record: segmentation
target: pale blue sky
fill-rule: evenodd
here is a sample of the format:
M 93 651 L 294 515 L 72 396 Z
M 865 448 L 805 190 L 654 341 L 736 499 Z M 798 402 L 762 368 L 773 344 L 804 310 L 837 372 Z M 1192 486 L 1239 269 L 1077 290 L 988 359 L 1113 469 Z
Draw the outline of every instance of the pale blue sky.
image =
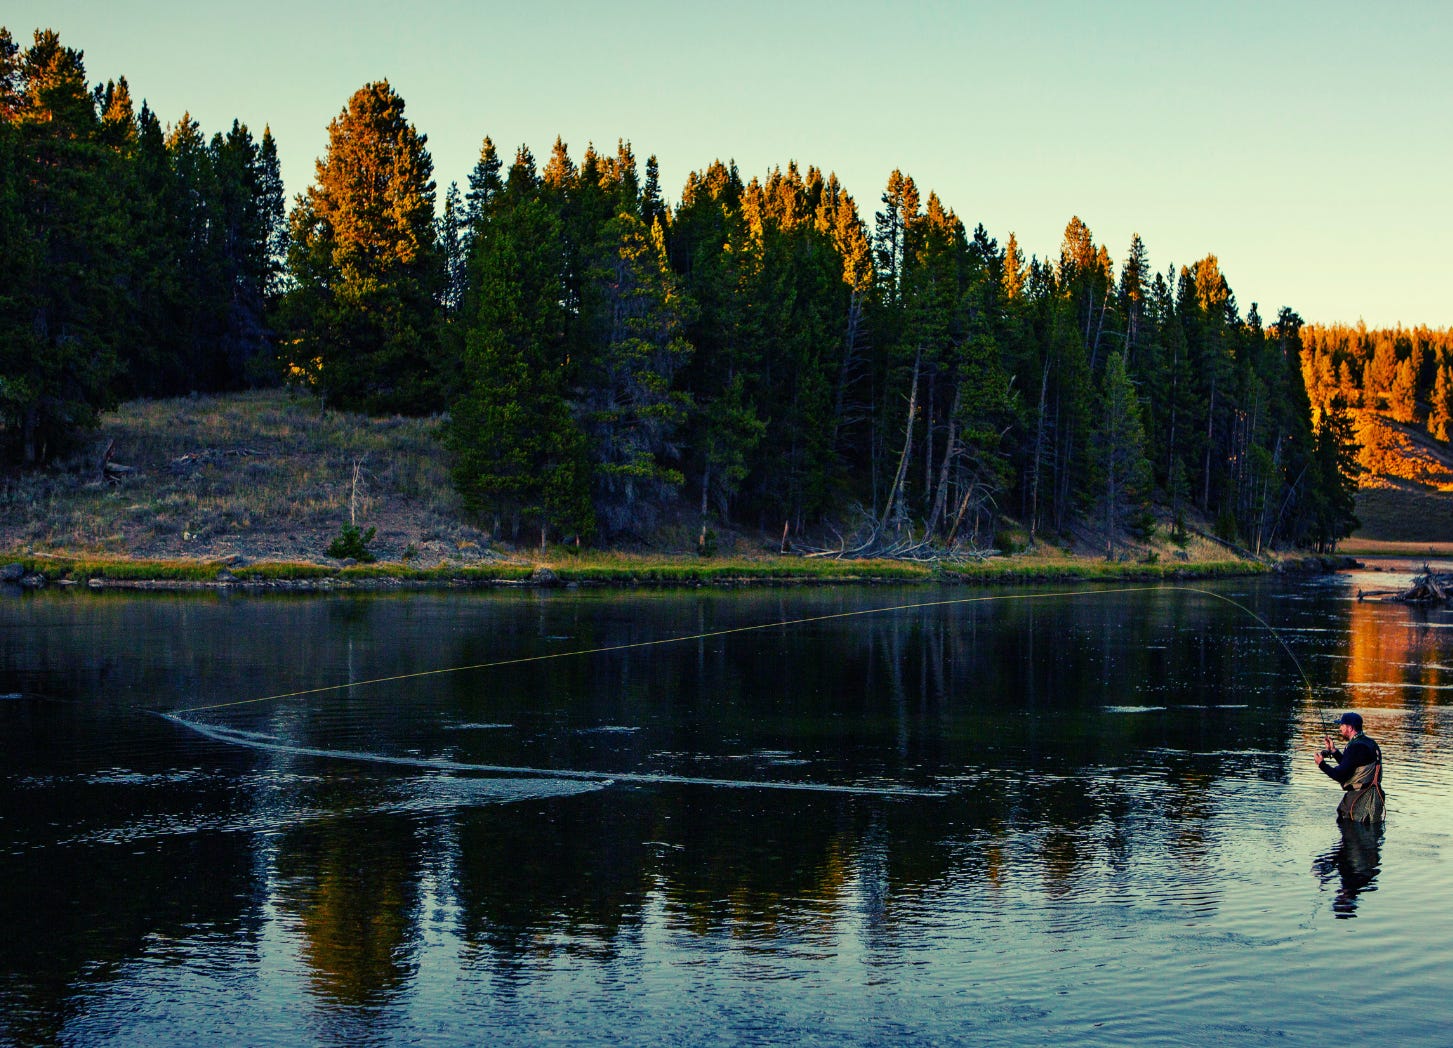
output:
M 837 172 L 870 224 L 888 175 L 896 166 L 1003 242 L 1012 229 L 1027 254 L 1054 256 L 1069 217 L 1078 213 L 1119 265 L 1137 231 L 1158 270 L 1215 253 L 1244 313 L 1255 300 L 1268 321 L 1286 304 L 1310 321 L 1453 325 L 1453 201 L 1453 74 L 1447 56 L 1453 5 L 1442 0 L 1376 5 L 1323 0 L 1099 3 L 745 2 L 705 6 L 654 2 L 294 3 L 185 4 L 166 0 L 8 0 L 2 19 L 22 46 L 36 27 L 51 27 L 84 53 L 92 82 L 123 75 L 167 124 L 189 110 L 209 135 L 239 118 L 257 132 L 271 124 L 290 196 L 306 187 L 326 143 L 326 126 L 363 82 L 386 77 L 405 99 L 408 117 L 427 135 L 439 186 L 466 181 L 484 135 L 492 136 L 507 160 L 523 141 L 543 164 L 558 133 L 577 160 L 590 140 L 605 150 L 627 137 L 640 159 L 657 154 L 667 197 L 674 202 L 688 172 L 733 157 L 746 178 L 792 160 Z

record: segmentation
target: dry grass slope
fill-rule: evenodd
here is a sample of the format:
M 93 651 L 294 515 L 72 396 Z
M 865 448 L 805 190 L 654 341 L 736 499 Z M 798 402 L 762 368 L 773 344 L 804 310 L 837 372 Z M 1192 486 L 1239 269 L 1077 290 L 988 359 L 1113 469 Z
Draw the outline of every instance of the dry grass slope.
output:
M 321 560 L 330 541 L 354 512 L 359 526 L 378 529 L 372 548 L 386 559 L 467 562 L 487 556 L 483 534 L 461 522 L 461 507 L 449 480 L 445 456 L 437 441 L 438 420 L 365 417 L 320 409 L 316 402 L 277 390 L 224 396 L 129 402 L 107 416 L 87 456 L 62 469 L 13 481 L 0 496 L 0 548 L 38 552 L 82 551 L 145 558 Z M 106 482 L 96 478 L 100 452 L 114 439 L 113 461 L 136 469 Z

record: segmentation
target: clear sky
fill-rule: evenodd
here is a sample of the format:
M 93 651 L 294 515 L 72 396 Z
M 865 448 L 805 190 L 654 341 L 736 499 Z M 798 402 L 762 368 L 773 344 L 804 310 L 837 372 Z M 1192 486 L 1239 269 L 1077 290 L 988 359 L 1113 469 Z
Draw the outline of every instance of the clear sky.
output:
M 364 82 L 387 78 L 406 101 L 406 114 L 427 137 L 441 194 L 451 180 L 464 184 L 487 133 L 507 160 L 525 142 L 543 165 L 558 134 L 577 161 L 589 141 L 606 151 L 626 137 L 640 160 L 658 155 L 666 197 L 674 203 L 687 174 L 717 159 L 735 159 L 746 179 L 792 161 L 837 172 L 870 225 L 889 172 L 898 167 L 944 200 L 971 228 L 980 222 L 1002 243 L 1013 230 L 1026 254 L 1055 257 L 1069 217 L 1079 214 L 1119 266 L 1136 231 L 1159 270 L 1215 253 L 1244 313 L 1255 300 L 1268 321 L 1287 304 L 1309 321 L 1453 326 L 1453 67 L 1447 55 L 1453 8 L 1446 0 L 1403 0 L 1386 6 L 1330 0 L 1056 2 L 738 0 L 735 4 L 640 2 L 307 2 L 178 3 L 173 0 L 8 0 L 0 17 L 23 47 L 36 27 L 55 28 L 66 45 L 81 49 L 93 83 L 123 75 L 167 124 L 189 111 L 209 136 L 239 118 L 257 133 L 271 125 L 290 196 L 305 188 L 326 145 L 326 126 Z

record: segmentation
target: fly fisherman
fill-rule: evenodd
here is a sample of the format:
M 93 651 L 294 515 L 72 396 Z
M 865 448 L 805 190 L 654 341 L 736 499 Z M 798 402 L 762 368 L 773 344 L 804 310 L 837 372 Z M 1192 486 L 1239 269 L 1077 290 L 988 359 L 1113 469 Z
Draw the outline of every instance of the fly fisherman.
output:
M 1355 712 L 1347 712 L 1340 717 L 1338 731 L 1341 738 L 1347 744 L 1345 750 L 1336 750 L 1330 737 L 1325 738 L 1325 748 L 1315 755 L 1315 762 L 1323 772 L 1343 786 L 1344 795 L 1337 809 L 1339 820 L 1345 819 L 1366 823 L 1383 821 L 1385 809 L 1385 794 L 1381 786 L 1381 756 L 1378 744 L 1363 733 L 1363 718 Z

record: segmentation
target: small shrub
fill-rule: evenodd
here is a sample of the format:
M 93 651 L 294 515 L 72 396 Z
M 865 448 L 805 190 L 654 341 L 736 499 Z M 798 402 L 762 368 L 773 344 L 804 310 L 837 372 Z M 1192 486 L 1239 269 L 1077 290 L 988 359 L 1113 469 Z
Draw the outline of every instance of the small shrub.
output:
M 326 552 L 329 557 L 336 559 L 352 559 L 362 563 L 372 563 L 378 559 L 367 547 L 376 535 L 376 529 L 372 527 L 363 532 L 354 524 L 346 523 L 342 525 L 340 533 L 328 546 Z

